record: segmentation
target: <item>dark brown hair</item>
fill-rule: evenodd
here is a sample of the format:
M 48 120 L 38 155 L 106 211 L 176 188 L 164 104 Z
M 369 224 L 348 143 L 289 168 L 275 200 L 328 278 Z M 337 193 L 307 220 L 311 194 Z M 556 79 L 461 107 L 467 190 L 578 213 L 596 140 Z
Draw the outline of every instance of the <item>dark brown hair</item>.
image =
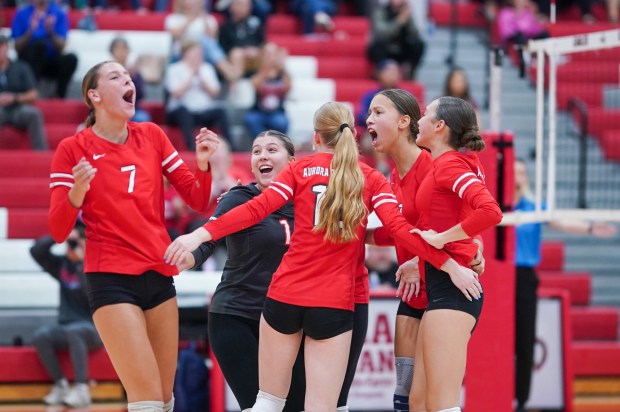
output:
M 292 141 L 288 136 L 281 132 L 276 130 L 267 130 L 258 134 L 255 138 L 266 137 L 271 136 L 276 138 L 281 141 L 284 147 L 288 153 L 290 157 L 295 157 L 295 149 L 294 145 Z
M 406 115 L 410 117 L 409 130 L 409 141 L 414 143 L 419 132 L 419 127 L 418 122 L 421 117 L 421 110 L 416 98 L 408 91 L 401 89 L 386 89 L 377 93 L 377 95 L 382 95 L 388 98 L 394 105 L 398 112 L 402 115 Z
M 466 148 L 473 151 L 480 151 L 485 148 L 485 144 L 480 135 L 475 111 L 470 103 L 460 98 L 448 96 L 439 97 L 435 116 L 436 120 L 444 120 L 450 131 L 450 138 L 449 142 L 450 146 L 456 149 L 462 148 Z

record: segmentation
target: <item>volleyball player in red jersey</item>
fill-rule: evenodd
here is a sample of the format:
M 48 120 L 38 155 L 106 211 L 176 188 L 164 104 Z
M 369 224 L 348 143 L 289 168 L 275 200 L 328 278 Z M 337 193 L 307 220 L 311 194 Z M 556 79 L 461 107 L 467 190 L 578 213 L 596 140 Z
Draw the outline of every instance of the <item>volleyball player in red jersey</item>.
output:
M 421 116 L 420 108 L 414 96 L 407 91 L 400 89 L 388 89 L 379 92 L 372 98 L 366 123 L 375 150 L 388 156 L 394 161 L 395 167 L 391 172 L 390 181 L 391 187 L 400 205 L 401 212 L 409 223 L 416 225 L 418 216 L 414 201 L 419 185 L 432 168 L 432 158 L 429 152 L 422 149 L 415 144 L 418 131 L 418 122 Z M 418 269 L 418 260 L 406 248 L 394 243 L 385 227 L 380 227 L 367 232 L 366 242 L 382 246 L 396 246 L 397 260 L 400 266 L 396 276 L 401 278 L 397 295 L 403 296 L 397 312 L 394 342 L 395 367 L 397 377 L 394 398 L 394 411 L 409 411 L 409 397 L 413 375 L 414 358 L 419 324 L 427 304 L 425 284 L 423 276 L 423 268 Z M 484 268 L 482 253 L 480 253 L 469 265 L 480 274 Z M 406 283 L 408 276 L 412 279 L 411 283 Z
M 468 266 L 479 248 L 470 238 L 501 222 L 502 215 L 498 205 L 485 186 L 483 169 L 475 152 L 483 150 L 485 145 L 478 131 L 476 114 L 471 104 L 461 99 L 452 97 L 441 97 L 427 106 L 424 116 L 420 119 L 417 144 L 430 150 L 433 160 L 432 169 L 419 187 L 415 203 L 419 216 L 416 232 L 421 234 L 430 244 L 445 251 L 461 265 Z M 462 283 L 462 279 L 444 273 L 430 262 L 425 261 L 425 271 L 428 306 L 420 324 L 410 405 L 414 411 L 453 412 L 460 411 L 459 403 L 461 387 L 465 371 L 468 341 L 481 313 L 483 298 Z
M 407 232 L 411 227 L 400 214 L 386 179 L 377 171 L 359 162 L 353 130 L 353 115 L 348 107 L 340 103 L 331 102 L 325 104 L 315 112 L 313 142 L 320 152 L 287 165 L 265 192 L 191 233 L 177 238 L 169 247 L 165 256 L 168 263 L 172 265 L 203 242 L 218 238 L 252 225 L 290 200 L 295 204 L 295 228 L 289 248 L 272 279 L 261 318 L 259 352 L 259 391 L 253 412 L 278 412 L 282 410 L 290 382 L 291 367 L 297 354 L 303 331 L 305 335 L 306 383 L 305 411 L 335 410 L 346 367 L 350 344 L 354 302 L 354 282 L 361 242 L 364 238 L 367 213 L 373 210 L 390 229 L 394 237 L 456 276 L 471 277 L 472 288 L 477 282 L 472 272 Z
M 128 411 L 157 412 L 173 410 L 174 401 L 172 393 L 178 350 L 178 309 L 172 276 L 178 274 L 177 269 L 162 262 L 162 257 L 170 240 L 164 224 L 163 175 L 170 181 L 190 206 L 203 211 L 209 202 L 211 179 L 208 160 L 219 145 L 216 135 L 204 128 L 196 138 L 196 157 L 199 170 L 193 175 L 160 128 L 153 124 L 127 122 L 135 113 L 135 87 L 126 69 L 118 63 L 103 62 L 90 69 L 83 79 L 82 92 L 90 111 L 84 130 L 62 141 L 57 148 L 51 167 L 51 202 L 49 218 L 52 235 L 57 242 L 63 241 L 69 233 L 80 211 L 86 227 L 86 246 L 85 269 L 90 307 L 96 327 L 126 391 L 128 400 Z

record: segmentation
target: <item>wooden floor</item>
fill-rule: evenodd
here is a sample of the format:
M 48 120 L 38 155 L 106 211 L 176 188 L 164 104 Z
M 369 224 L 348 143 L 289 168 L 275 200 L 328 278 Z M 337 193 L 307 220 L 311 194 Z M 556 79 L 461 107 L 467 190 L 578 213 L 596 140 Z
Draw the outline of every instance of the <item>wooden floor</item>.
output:
M 127 412 L 126 403 L 93 403 L 90 407 L 84 408 L 71 408 L 60 406 L 49 406 L 42 404 L 11 404 L 13 405 L 0 404 L 0 411 L 5 412 Z

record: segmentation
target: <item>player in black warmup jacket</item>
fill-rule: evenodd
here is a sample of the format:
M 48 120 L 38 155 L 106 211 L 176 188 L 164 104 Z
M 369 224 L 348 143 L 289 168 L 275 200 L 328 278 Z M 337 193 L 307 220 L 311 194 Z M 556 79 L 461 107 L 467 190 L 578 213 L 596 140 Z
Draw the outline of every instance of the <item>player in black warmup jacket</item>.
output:
M 208 332 L 211 348 L 242 410 L 251 408 L 255 401 L 259 389 L 258 380 L 258 344 L 259 322 L 270 281 L 288 247 L 293 230 L 294 215 L 292 202 L 287 204 L 256 225 L 221 239 L 227 247 L 228 255 L 221 281 L 217 287 L 210 304 L 208 323 Z M 294 160 L 294 145 L 288 137 L 279 132 L 271 130 L 259 134 L 253 142 L 251 163 L 256 182 L 248 185 L 233 187 L 220 201 L 213 215 L 213 219 L 260 194 L 288 162 Z M 300 351 L 293 373 L 292 382 L 284 411 L 298 412 L 304 409 L 305 385 L 303 363 L 303 352 Z M 185 262 L 184 268 L 201 265 L 214 251 L 218 242 L 206 242 L 193 252 L 193 262 Z

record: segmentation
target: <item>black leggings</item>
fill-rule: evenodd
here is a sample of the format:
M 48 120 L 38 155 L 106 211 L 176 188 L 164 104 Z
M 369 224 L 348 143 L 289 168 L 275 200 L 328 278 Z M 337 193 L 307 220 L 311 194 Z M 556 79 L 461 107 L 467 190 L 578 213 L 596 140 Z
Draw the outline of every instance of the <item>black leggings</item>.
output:
M 359 359 L 362 351 L 368 328 L 368 304 L 355 304 L 353 326 L 350 352 L 346 371 L 342 389 L 339 397 L 337 407 L 346 406 L 349 393 L 354 377 Z
M 208 335 L 211 348 L 222 370 L 223 374 L 242 410 L 250 408 L 254 405 L 259 388 L 258 369 L 259 321 L 238 316 L 213 313 L 208 314 Z M 284 409 L 287 412 L 299 412 L 304 410 L 305 383 L 303 363 L 303 345 L 293 368 L 291 385 Z
M 539 281 L 538 275 L 532 267 L 517 266 L 516 271 L 516 294 L 515 323 L 516 329 L 515 333 L 516 369 L 516 389 L 515 394 L 519 406 L 523 406 L 529 399 L 534 358 L 534 353 L 536 338 L 536 329 L 537 307 L 538 300 L 537 293 Z

